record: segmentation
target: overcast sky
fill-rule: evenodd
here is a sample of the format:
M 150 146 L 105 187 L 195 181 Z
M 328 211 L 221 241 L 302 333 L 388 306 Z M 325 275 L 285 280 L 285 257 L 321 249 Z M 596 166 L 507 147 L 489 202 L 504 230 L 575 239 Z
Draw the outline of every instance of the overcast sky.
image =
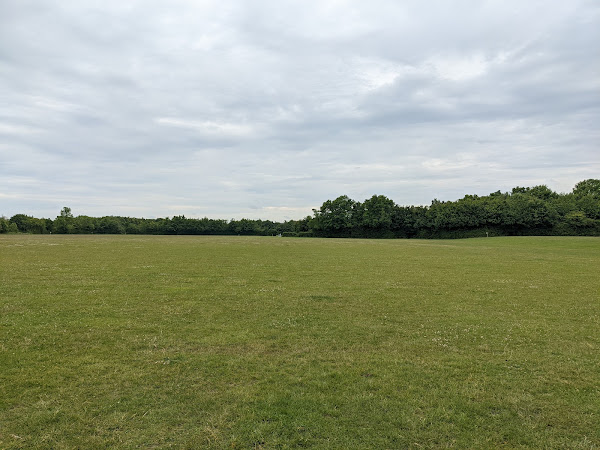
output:
M 301 219 L 324 202 L 344 194 L 361 201 L 375 194 L 386 195 L 400 205 L 429 204 L 432 199 L 455 200 L 467 194 L 485 195 L 498 189 L 545 184 L 557 192 L 569 192 L 578 181 L 600 177 L 600 4 L 597 0 L 399 1 L 265 1 L 1 0 L 0 5 L 0 215 L 24 214 L 54 218 L 65 205 L 76 215 L 176 216 L 223 218 Z

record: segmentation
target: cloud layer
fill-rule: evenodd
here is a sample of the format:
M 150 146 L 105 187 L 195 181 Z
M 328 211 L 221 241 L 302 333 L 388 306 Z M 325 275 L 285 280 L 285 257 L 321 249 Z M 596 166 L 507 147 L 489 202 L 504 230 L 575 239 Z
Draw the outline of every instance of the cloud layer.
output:
M 345 194 L 358 200 L 383 193 L 400 204 L 427 204 L 434 198 L 452 200 L 469 193 L 485 194 L 519 185 L 546 184 L 557 191 L 569 191 L 578 180 L 600 177 L 600 5 L 594 1 L 551 2 L 543 1 L 429 2 L 345 1 L 218 1 L 9 1 L 0 4 L 0 213 L 55 217 L 65 204 L 76 214 L 156 217 L 183 214 L 189 217 L 295 219 L 308 215 L 324 201 Z

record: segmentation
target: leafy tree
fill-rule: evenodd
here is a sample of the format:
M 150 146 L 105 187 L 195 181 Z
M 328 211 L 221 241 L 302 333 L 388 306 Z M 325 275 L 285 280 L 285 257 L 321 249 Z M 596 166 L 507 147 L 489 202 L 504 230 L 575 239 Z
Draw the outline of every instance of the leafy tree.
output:
M 600 179 L 588 179 L 578 183 L 573 190 L 573 194 L 577 207 L 577 209 L 585 213 L 586 217 L 593 219 L 600 219 Z
M 91 234 L 95 232 L 96 226 L 96 219 L 88 216 L 78 216 L 72 219 L 73 233 L 84 234 Z M 62 216 L 62 213 L 61 216 L 66 218 L 69 216 Z
M 18 231 L 23 233 L 27 233 L 42 234 L 47 232 L 45 219 L 40 219 L 22 214 L 17 214 L 11 217 L 10 222 L 16 225 Z
M 370 199 L 363 201 L 361 210 L 362 215 L 360 224 L 364 227 L 374 229 L 391 229 L 393 221 L 395 208 L 396 208 L 394 201 L 382 195 L 373 195 Z
M 72 213 L 71 208 L 65 206 L 61 209 L 60 216 L 66 219 L 74 218 Z
M 589 196 L 598 200 L 600 200 L 600 179 L 587 179 L 576 184 L 573 190 L 573 194 L 578 198 Z
M 65 206 L 61 209 L 60 214 L 53 222 L 53 230 L 55 233 L 66 234 L 74 232 L 73 217 L 71 210 L 71 208 Z
M 550 189 L 545 185 L 535 186 L 529 189 L 528 194 L 541 200 L 548 201 L 558 197 L 558 194 Z
M 48 218 L 43 218 L 45 219 L 42 219 L 45 223 L 46 230 L 49 232 L 53 229 L 53 220 Z
M 585 213 L 581 211 L 572 211 L 565 216 L 565 223 L 572 227 L 578 228 L 585 227 L 591 227 L 595 225 L 595 221 L 586 217 Z
M 111 216 L 105 216 L 100 219 L 97 228 L 98 232 L 104 234 L 125 234 L 125 227 L 119 217 Z
M 502 224 L 508 227 L 512 232 L 538 228 L 546 228 L 552 226 L 553 222 L 553 212 L 547 203 L 536 197 L 519 194 L 512 195 L 507 203 L 508 207 Z
M 4 217 L 0 217 L 0 232 L 1 234 L 8 233 L 17 233 L 19 230 L 16 224 L 10 221 Z
M 27 232 L 27 228 L 28 228 L 27 224 L 29 220 L 31 217 L 24 214 L 15 214 L 17 215 L 13 215 L 10 219 L 10 222 L 16 225 L 18 231 L 23 232 Z
M 247 219 L 242 218 L 242 219 L 237 221 L 232 219 L 229 225 L 231 230 L 234 234 L 245 235 L 252 235 L 257 234 L 257 224 L 253 221 Z
M 316 219 L 312 222 L 313 229 L 324 235 L 344 235 L 349 233 L 353 226 L 354 222 L 354 215 L 359 206 L 356 202 L 344 194 L 332 201 L 330 200 L 325 201 L 319 210 L 313 210 Z

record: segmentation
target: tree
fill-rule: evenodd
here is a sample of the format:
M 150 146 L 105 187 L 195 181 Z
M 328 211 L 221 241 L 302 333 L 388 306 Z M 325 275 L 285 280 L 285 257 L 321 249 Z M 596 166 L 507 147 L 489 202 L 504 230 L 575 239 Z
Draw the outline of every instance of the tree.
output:
M 73 216 L 70 208 L 65 206 L 61 209 L 60 214 L 54 221 L 53 226 L 53 232 L 62 234 L 73 233 L 74 229 L 73 222 Z
M 576 184 L 573 190 L 573 194 L 578 210 L 584 212 L 587 217 L 593 219 L 600 219 L 600 179 L 587 179 Z
M 125 227 L 119 217 L 111 216 L 105 216 L 100 219 L 97 227 L 97 231 L 102 234 L 125 234 L 126 230 Z
M 40 219 L 22 214 L 17 214 L 10 218 L 11 223 L 15 224 L 19 232 L 26 233 L 42 234 L 47 232 L 45 219 Z
M 16 233 L 19 231 L 17 226 L 16 224 L 11 222 L 7 219 L 4 217 L 0 217 L 0 233 Z
M 503 219 L 501 224 L 507 229 L 512 231 L 540 229 L 551 227 L 555 219 L 555 213 L 548 203 L 536 197 L 527 195 L 517 194 L 509 198 Z
M 95 229 L 95 225 L 96 219 L 90 217 L 81 215 L 73 218 L 73 232 L 80 234 L 90 234 L 94 233 Z
M 558 197 L 558 194 L 550 189 L 545 185 L 533 186 L 535 187 L 530 188 L 528 193 L 533 196 L 542 200 L 547 201 Z
M 313 210 L 316 219 L 311 223 L 315 231 L 321 232 L 326 235 L 341 235 L 348 234 L 354 225 L 354 213 L 360 204 L 351 199 L 348 196 L 344 195 L 332 200 L 325 201 L 319 210 Z
M 595 225 L 595 221 L 586 217 L 585 213 L 581 211 L 572 211 L 565 216 L 564 221 L 569 226 L 577 228 L 587 227 L 591 227 Z
M 382 195 L 374 195 L 369 199 L 364 201 L 362 205 L 362 224 L 364 227 L 376 229 L 391 229 L 394 214 L 394 210 L 396 207 L 394 201 Z
M 573 190 L 573 194 L 577 197 L 580 198 L 585 196 L 589 196 L 598 200 L 600 200 L 600 179 L 587 179 L 576 184 Z
M 72 213 L 71 208 L 65 206 L 61 209 L 60 216 L 66 219 L 74 218 Z
M 18 231 L 23 232 L 27 232 L 27 223 L 31 217 L 24 214 L 15 214 L 10 218 L 10 222 L 16 225 Z
M 230 229 L 234 234 L 245 235 L 252 235 L 257 234 L 257 229 L 256 222 L 248 219 L 243 218 L 239 220 L 231 220 L 229 225 Z
M 522 194 L 529 195 L 542 200 L 547 200 L 558 197 L 558 194 L 554 192 L 545 185 L 540 185 L 532 187 L 516 187 L 512 189 L 512 194 Z

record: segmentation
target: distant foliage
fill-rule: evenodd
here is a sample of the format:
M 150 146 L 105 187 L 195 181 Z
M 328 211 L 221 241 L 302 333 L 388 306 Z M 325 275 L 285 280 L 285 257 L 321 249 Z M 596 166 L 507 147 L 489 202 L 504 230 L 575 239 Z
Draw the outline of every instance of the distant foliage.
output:
M 0 234 L 11 233 L 15 233 L 19 232 L 17 225 L 11 222 L 7 219 L 4 217 L 0 217 Z
M 0 233 L 20 232 L 25 233 L 100 234 L 228 235 L 257 235 L 295 237 L 418 238 L 455 238 L 509 235 L 579 235 L 600 236 L 600 180 L 590 179 L 578 183 L 570 194 L 558 194 L 544 185 L 529 187 L 514 187 L 510 193 L 497 191 L 486 196 L 468 195 L 456 201 L 440 201 L 435 198 L 429 206 L 399 206 L 392 200 L 382 195 L 375 195 L 360 203 L 345 195 L 324 202 L 320 208 L 313 210 L 313 215 L 299 220 L 280 222 L 244 219 L 236 220 L 186 218 L 182 215 L 169 218 L 150 219 L 110 216 L 97 218 L 86 216 L 73 216 L 70 208 L 64 207 L 54 221 L 18 214 L 8 219 L 0 217 Z
M 600 180 L 590 179 L 578 183 L 571 194 L 558 194 L 544 185 L 529 187 L 514 187 L 510 193 L 497 191 L 486 196 L 467 195 L 460 200 L 444 202 L 434 199 L 429 207 L 397 206 L 393 201 L 383 196 L 374 196 L 361 203 L 344 196 L 324 202 L 320 209 L 314 209 L 314 218 L 309 224 L 315 236 L 330 237 L 371 237 L 386 238 L 390 237 L 449 238 L 508 235 L 600 235 Z
M 10 218 L 7 232 L 16 232 L 38 234 L 44 234 L 49 232 L 48 227 L 48 221 L 45 219 L 40 219 L 29 216 L 22 214 L 16 214 Z M 4 227 L 0 226 L 0 230 Z

